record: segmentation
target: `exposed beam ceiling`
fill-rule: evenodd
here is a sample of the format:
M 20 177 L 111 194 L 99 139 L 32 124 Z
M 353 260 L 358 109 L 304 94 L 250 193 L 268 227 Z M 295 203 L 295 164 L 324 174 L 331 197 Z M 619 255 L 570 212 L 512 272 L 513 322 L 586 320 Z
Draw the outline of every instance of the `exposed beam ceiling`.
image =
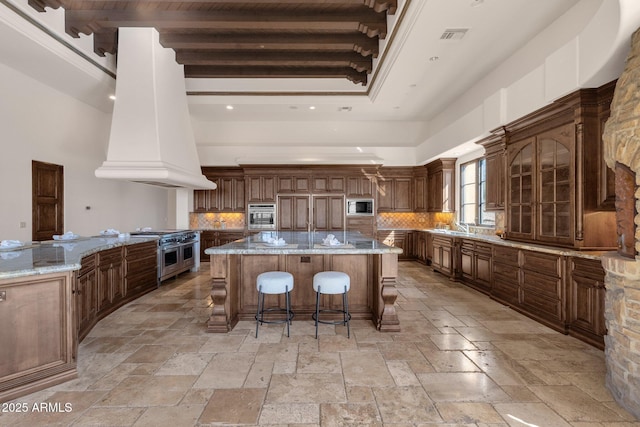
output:
M 231 77 L 270 78 L 345 78 L 355 83 L 366 85 L 373 68 L 373 58 L 378 56 L 380 40 L 387 36 L 387 14 L 395 14 L 398 0 L 257 0 L 252 1 L 220 0 L 171 1 L 167 0 L 136 1 L 121 0 L 29 0 L 29 5 L 43 12 L 46 7 L 65 8 L 65 31 L 76 38 L 81 34 L 94 34 L 94 51 L 100 55 L 117 53 L 117 29 L 123 27 L 155 27 L 159 32 L 162 46 L 175 49 L 177 61 L 185 66 L 185 78 L 220 78 Z

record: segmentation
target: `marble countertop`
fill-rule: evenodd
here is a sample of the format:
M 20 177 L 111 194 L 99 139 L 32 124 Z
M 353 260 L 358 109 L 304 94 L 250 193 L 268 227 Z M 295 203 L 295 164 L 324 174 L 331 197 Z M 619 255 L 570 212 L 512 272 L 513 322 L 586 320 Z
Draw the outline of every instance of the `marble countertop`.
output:
M 29 244 L 24 250 L 19 248 L 8 250 L 4 249 L 0 251 L 0 280 L 5 279 L 25 276 L 77 270 L 81 268 L 81 259 L 86 256 L 101 251 L 121 246 L 157 240 L 157 237 L 143 236 L 132 236 L 126 239 L 122 239 L 106 237 L 81 237 L 76 240 L 67 241 L 45 242 Z
M 206 248 L 205 253 L 209 255 L 216 254 L 334 254 L 377 254 L 392 253 L 401 254 L 403 249 L 389 246 L 371 238 L 364 236 L 357 232 L 281 232 L 259 232 L 240 240 L 216 247 Z M 333 234 L 342 245 L 336 246 L 323 246 L 323 241 L 329 234 Z M 265 242 L 269 237 L 285 239 L 286 245 L 280 246 L 270 246 Z
M 441 235 L 469 239 L 521 249 L 566 256 L 578 257 L 592 259 L 599 259 L 608 251 L 580 251 L 567 248 L 547 246 L 538 244 L 527 243 L 502 239 L 497 236 L 492 235 L 469 233 L 458 231 L 438 229 L 415 230 L 418 231 L 425 231 L 437 235 Z

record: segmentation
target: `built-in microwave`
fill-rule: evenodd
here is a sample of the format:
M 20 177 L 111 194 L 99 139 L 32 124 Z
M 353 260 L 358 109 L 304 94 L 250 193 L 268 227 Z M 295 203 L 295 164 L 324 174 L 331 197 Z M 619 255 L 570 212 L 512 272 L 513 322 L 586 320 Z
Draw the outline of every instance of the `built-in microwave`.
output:
M 276 230 L 276 208 L 275 204 L 248 204 L 248 229 L 253 230 Z
M 374 199 L 347 199 L 347 212 L 346 212 L 348 216 L 372 216 L 374 213 Z

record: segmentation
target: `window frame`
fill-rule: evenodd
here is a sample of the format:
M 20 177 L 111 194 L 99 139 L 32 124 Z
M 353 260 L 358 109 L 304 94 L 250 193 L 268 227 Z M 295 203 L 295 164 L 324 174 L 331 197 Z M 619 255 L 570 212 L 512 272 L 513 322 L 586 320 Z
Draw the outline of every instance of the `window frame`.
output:
M 459 219 L 460 223 L 473 226 L 495 226 L 495 218 L 492 214 L 487 215 L 486 206 L 487 206 L 486 195 L 487 186 L 486 175 L 486 160 L 483 156 L 460 164 L 459 175 L 460 173 L 460 184 L 459 188 L 460 194 L 460 198 L 459 202 L 460 206 Z M 465 178 L 464 169 L 472 164 L 475 165 L 474 183 L 465 182 Z M 465 193 L 465 187 L 473 185 L 475 198 L 474 203 L 465 203 L 464 197 Z M 468 218 L 464 218 L 465 206 L 469 205 L 475 205 L 474 210 L 474 217 L 472 221 Z

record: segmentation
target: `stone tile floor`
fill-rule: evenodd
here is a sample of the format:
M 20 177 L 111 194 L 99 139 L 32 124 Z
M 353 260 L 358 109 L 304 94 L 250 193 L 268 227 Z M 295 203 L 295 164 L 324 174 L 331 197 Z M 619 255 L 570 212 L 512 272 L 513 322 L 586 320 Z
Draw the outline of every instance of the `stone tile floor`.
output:
M 313 321 L 294 320 L 289 339 L 282 325 L 262 325 L 257 340 L 253 322 L 240 322 L 230 334 L 210 334 L 204 331 L 210 308 L 207 264 L 200 273 L 190 273 L 164 283 L 161 288 L 123 307 L 100 322 L 79 347 L 79 378 L 13 401 L 27 404 L 29 413 L 0 413 L 0 426 L 206 426 L 210 425 L 331 426 L 567 427 L 640 427 L 640 423 L 615 403 L 604 384 L 605 370 L 603 353 L 575 339 L 553 331 L 460 284 L 451 282 L 418 263 L 404 262 L 400 264 L 397 307 L 403 331 L 397 334 L 378 333 L 368 321 L 352 321 L 351 339 L 346 339 L 346 327 L 323 325 L 319 339 L 314 339 Z M 33 405 L 47 402 L 60 405 L 57 412 L 33 412 Z

